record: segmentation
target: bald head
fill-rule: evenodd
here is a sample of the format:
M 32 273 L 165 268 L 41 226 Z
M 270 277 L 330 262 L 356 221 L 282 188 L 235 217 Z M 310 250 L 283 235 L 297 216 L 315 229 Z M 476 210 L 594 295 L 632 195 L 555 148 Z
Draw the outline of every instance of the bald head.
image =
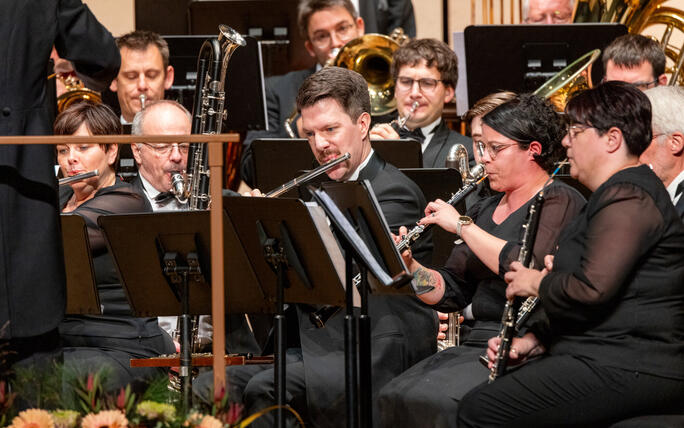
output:
M 175 172 L 179 172 L 186 169 L 188 151 L 188 144 L 164 144 L 160 143 L 148 144 L 132 144 L 132 151 L 138 167 L 139 174 L 159 192 L 169 191 L 171 187 L 171 175 Z M 191 134 L 191 115 L 181 104 L 170 100 L 160 100 L 148 104 L 144 110 L 136 114 L 132 127 L 132 134 L 137 135 L 176 135 Z

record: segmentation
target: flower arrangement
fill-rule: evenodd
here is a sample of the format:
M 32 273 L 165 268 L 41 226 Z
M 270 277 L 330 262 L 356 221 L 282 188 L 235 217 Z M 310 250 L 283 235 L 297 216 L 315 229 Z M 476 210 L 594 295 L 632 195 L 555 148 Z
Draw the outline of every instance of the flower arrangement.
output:
M 277 406 L 270 407 L 243 419 L 243 406 L 238 403 L 230 403 L 224 391 L 216 394 L 214 405 L 210 408 L 194 408 L 188 415 L 180 414 L 176 406 L 179 394 L 168 391 L 168 378 L 152 382 L 145 393 L 139 397 L 131 391 L 130 385 L 113 394 L 104 390 L 102 373 L 98 372 L 75 378 L 68 389 L 72 390 L 77 398 L 75 402 L 66 403 L 73 408 L 48 411 L 37 408 L 22 411 L 16 415 L 12 415 L 15 393 L 9 393 L 5 381 L 0 381 L 0 426 L 5 426 L 4 421 L 12 420 L 9 428 L 195 428 L 244 428 L 256 419 L 269 412 L 275 410 Z M 286 410 L 294 414 L 303 426 L 300 417 L 290 408 L 286 406 Z M 37 402 L 54 402 L 40 397 Z M 16 383 L 25 382 L 27 379 L 17 379 Z M 62 372 L 57 370 L 58 376 L 62 377 Z M 40 390 L 47 391 L 52 389 L 38 388 Z

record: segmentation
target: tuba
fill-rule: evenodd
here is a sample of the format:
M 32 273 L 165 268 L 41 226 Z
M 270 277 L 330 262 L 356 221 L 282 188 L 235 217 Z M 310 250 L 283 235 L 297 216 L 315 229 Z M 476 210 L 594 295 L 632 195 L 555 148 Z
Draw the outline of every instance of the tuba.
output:
M 246 44 L 244 38 L 233 29 L 225 25 L 219 25 L 219 38 L 206 40 L 201 47 L 198 60 L 197 78 L 193 108 L 192 134 L 216 134 L 221 133 L 221 129 L 226 116 L 224 87 L 227 68 L 229 60 L 235 49 Z M 203 210 L 208 208 L 210 203 L 209 186 L 208 151 L 205 143 L 191 143 L 189 150 L 186 174 L 176 173 L 172 174 L 172 191 L 180 203 L 188 202 L 189 210 Z

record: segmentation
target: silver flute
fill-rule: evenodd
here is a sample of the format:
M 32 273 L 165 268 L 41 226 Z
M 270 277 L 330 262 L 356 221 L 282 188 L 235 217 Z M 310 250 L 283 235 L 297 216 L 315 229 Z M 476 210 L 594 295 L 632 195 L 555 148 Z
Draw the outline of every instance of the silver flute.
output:
M 474 179 L 466 184 L 454 194 L 452 196 L 446 203 L 453 206 L 457 205 L 464 198 L 469 195 L 486 176 L 485 170 L 481 163 L 471 169 L 470 173 Z M 434 224 L 428 224 L 424 225 L 415 225 L 407 234 L 402 236 L 401 240 L 397 243 L 396 247 L 399 253 L 401 253 L 407 249 L 425 232 L 431 228 Z
M 58 180 L 58 185 L 65 185 L 83 180 L 100 175 L 97 169 L 95 170 L 79 174 L 69 177 L 62 178 Z
M 350 158 L 352 156 L 348 153 L 346 153 L 320 166 L 297 177 L 275 189 L 265 194 L 266 197 L 276 197 L 288 191 L 296 186 L 303 184 L 322 174 Z

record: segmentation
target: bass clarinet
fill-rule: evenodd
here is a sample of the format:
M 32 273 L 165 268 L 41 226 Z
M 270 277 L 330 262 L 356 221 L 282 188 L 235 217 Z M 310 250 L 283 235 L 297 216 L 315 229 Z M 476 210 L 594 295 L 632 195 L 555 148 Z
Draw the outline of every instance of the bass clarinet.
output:
M 220 25 L 218 38 L 206 40 L 201 47 L 199 55 L 196 87 L 193 108 L 192 134 L 220 134 L 226 116 L 224 87 L 228 62 L 236 48 L 247 45 L 245 39 L 233 29 L 225 25 Z M 189 210 L 206 210 L 210 204 L 209 185 L 208 152 L 205 143 L 190 143 L 185 177 L 179 172 L 172 174 L 172 192 L 179 202 L 183 203 L 188 202 Z
M 501 340 L 498 347 L 495 359 L 488 378 L 488 382 L 491 383 L 504 374 L 507 366 L 511 344 L 517 330 L 517 310 L 518 306 L 515 298 L 507 300 L 504 308 L 499 336 Z M 533 249 L 539 222 L 539 216 L 544 200 L 544 188 L 537 195 L 529 208 L 526 221 L 523 227 L 523 233 L 518 261 L 528 268 L 532 260 Z

